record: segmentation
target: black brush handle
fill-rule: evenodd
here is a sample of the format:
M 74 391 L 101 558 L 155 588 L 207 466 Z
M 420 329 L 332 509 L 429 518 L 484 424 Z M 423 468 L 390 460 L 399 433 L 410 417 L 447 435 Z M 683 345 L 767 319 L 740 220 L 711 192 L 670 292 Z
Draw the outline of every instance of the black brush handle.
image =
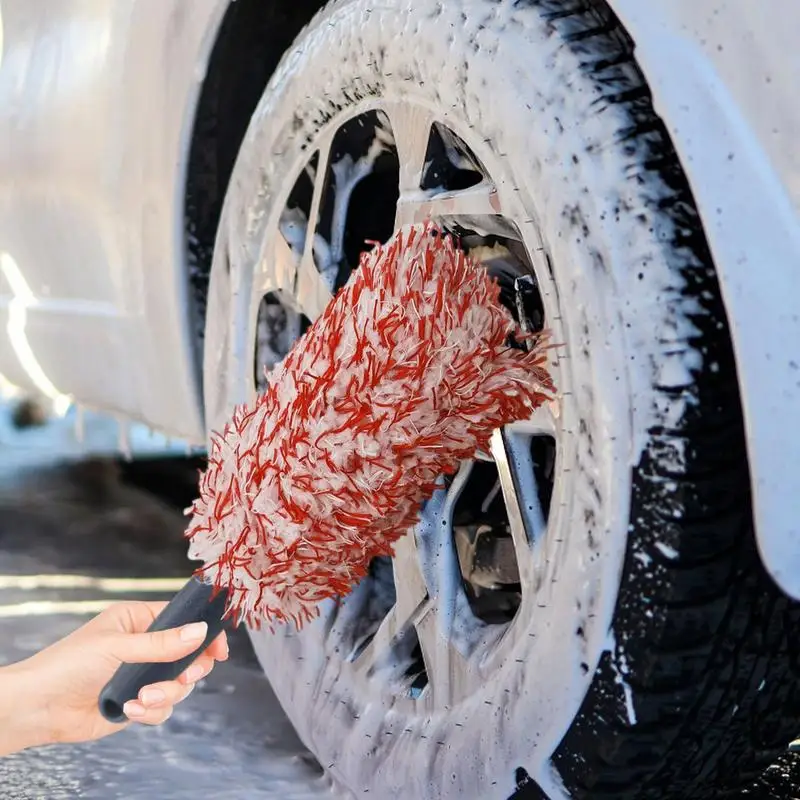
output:
M 102 691 L 99 700 L 99 708 L 103 717 L 113 723 L 121 723 L 128 720 L 122 709 L 126 702 L 137 698 L 141 689 L 145 686 L 155 683 L 174 680 L 201 654 L 224 629 L 223 617 L 227 594 L 224 590 L 212 598 L 214 587 L 193 577 L 173 598 L 149 627 L 147 631 L 159 631 L 176 628 L 195 622 L 207 622 L 208 630 L 205 640 L 193 653 L 175 662 L 131 664 L 122 664 Z

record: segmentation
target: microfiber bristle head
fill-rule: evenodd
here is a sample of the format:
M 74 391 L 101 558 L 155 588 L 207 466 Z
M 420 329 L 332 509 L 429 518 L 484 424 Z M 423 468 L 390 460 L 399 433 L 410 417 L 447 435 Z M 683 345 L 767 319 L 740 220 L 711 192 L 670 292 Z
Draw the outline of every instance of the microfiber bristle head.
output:
M 527 417 L 555 391 L 547 373 L 544 337 L 529 339 L 527 350 L 509 347 L 509 336 L 523 337 L 509 311 L 500 303 L 498 286 L 480 265 L 466 257 L 452 239 L 430 225 L 403 228 L 388 243 L 365 254 L 350 280 L 269 377 L 268 390 L 251 405 L 238 407 L 223 431 L 212 436 L 207 469 L 200 479 L 200 497 L 189 511 L 190 556 L 205 562 L 198 574 L 229 590 L 229 615 L 254 627 L 275 621 L 293 621 L 298 628 L 314 617 L 321 600 L 345 594 L 364 576 L 373 557 L 391 554 L 393 543 L 415 523 L 422 502 L 434 492 L 440 475 L 454 473 L 462 461 L 487 448 L 494 429 Z

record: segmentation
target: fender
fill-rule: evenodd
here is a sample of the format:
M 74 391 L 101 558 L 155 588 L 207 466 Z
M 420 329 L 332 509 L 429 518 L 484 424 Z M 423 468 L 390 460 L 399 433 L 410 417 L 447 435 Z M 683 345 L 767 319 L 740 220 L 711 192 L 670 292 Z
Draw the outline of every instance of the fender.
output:
M 723 4 L 698 3 L 694 0 L 610 0 L 610 4 L 635 42 L 637 59 L 650 84 L 656 110 L 666 123 L 694 193 L 717 270 L 730 325 L 740 381 L 752 485 L 754 517 L 758 548 L 766 569 L 783 591 L 800 600 L 800 524 L 797 512 L 797 476 L 800 472 L 800 426 L 794 422 L 800 406 L 800 289 L 796 288 L 800 262 L 800 155 L 795 145 L 800 131 L 800 105 L 796 101 L 796 88 L 800 73 L 800 57 L 794 40 L 800 27 L 800 5 L 787 0 L 730 0 Z
M 0 330 L 15 324 L 18 341 L 0 335 L 0 370 L 20 385 L 38 389 L 43 377 L 61 392 L 96 409 L 147 422 L 167 434 L 199 445 L 205 442 L 196 329 L 191 322 L 184 223 L 184 192 L 193 122 L 204 71 L 229 0 L 90 3 L 68 0 L 49 7 L 24 0 L 2 0 L 2 69 L 0 89 L 0 267 Z

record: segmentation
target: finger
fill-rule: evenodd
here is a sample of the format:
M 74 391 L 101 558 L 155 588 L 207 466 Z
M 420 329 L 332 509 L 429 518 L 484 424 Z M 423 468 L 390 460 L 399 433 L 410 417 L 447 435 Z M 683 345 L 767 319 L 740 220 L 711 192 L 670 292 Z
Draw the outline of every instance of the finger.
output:
M 217 661 L 224 661 L 228 659 L 229 655 L 229 647 L 226 634 L 223 632 L 214 640 L 205 652 Z
M 193 684 L 204 678 L 212 671 L 214 664 L 214 659 L 204 653 L 179 676 L 178 680 L 183 684 Z
M 167 601 L 126 601 L 111 605 L 104 611 L 99 616 L 112 625 L 114 629 L 124 632 L 132 633 L 145 631 L 167 605 Z
M 147 710 L 169 706 L 174 706 L 186 699 L 195 687 L 194 683 L 187 685 L 174 681 L 168 681 L 148 685 L 139 692 L 138 701 Z
M 178 628 L 162 631 L 142 633 L 110 633 L 109 651 L 121 662 L 128 663 L 173 662 L 195 651 L 203 642 L 207 633 L 207 623 L 197 622 Z
M 145 631 L 167 604 L 167 601 L 152 602 L 134 601 L 127 601 L 112 604 L 83 626 L 82 630 L 133 632 Z
M 167 721 L 173 713 L 174 707 L 170 706 L 158 707 L 150 709 L 146 708 L 138 701 L 129 701 L 124 705 L 123 710 L 127 717 L 136 723 L 148 725 L 160 725 Z

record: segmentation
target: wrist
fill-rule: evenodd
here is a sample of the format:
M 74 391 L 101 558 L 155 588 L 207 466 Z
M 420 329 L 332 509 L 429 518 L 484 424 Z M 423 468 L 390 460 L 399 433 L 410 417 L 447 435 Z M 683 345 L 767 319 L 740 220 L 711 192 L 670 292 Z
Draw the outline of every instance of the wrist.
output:
M 0 668 L 0 757 L 29 748 L 52 743 L 53 739 L 49 734 L 47 706 L 42 700 L 41 686 L 37 685 L 34 667 L 28 660 Z

